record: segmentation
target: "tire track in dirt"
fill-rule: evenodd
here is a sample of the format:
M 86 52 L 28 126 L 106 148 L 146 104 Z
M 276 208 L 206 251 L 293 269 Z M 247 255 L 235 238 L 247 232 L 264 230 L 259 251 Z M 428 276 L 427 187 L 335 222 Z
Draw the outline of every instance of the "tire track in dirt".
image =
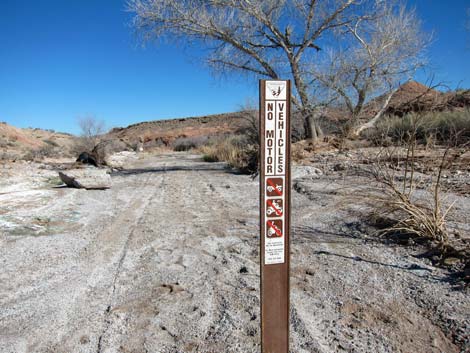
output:
M 122 268 L 122 266 L 127 254 L 129 245 L 138 227 L 142 224 L 142 220 L 145 215 L 145 210 L 148 205 L 158 190 L 164 189 L 165 179 L 163 176 L 159 188 L 152 192 L 145 195 L 143 199 L 139 196 L 134 196 L 134 201 L 131 206 L 137 206 L 134 204 L 138 203 L 139 205 L 137 217 L 133 226 L 129 229 L 130 231 L 123 246 L 116 269 L 114 273 L 111 290 L 110 289 L 109 303 L 103 315 L 104 327 L 98 339 L 97 348 L 96 352 L 101 353 L 103 348 L 102 343 L 103 337 L 107 332 L 111 323 L 109 316 L 113 306 L 114 300 L 115 302 L 116 288 Z M 149 185 L 149 181 L 152 179 L 152 175 L 149 175 L 143 185 L 142 189 Z
M 40 210 L 43 214 L 48 212 L 67 222 L 71 215 L 78 214 L 80 218 L 64 233 L 47 235 L 43 237 L 16 237 L 16 241 L 8 244 L 10 251 L 16 254 L 15 262 L 9 262 L 10 272 L 21 270 L 21 276 L 17 276 L 8 282 L 12 289 L 9 301 L 2 300 L 2 305 L 9 305 L 2 313 L 1 325 L 7 330 L 2 330 L 0 352 L 21 352 L 24 345 L 35 347 L 36 352 L 67 352 L 78 351 L 91 352 L 87 347 L 92 344 L 100 322 L 98 318 L 102 310 L 97 310 L 105 299 L 106 285 L 112 282 L 110 268 L 116 263 L 120 248 L 125 243 L 126 225 L 132 223 L 133 218 L 148 191 L 137 192 L 131 197 L 122 197 L 122 190 L 119 185 L 111 190 L 99 191 L 70 190 L 66 189 L 57 190 L 45 206 L 41 206 Z
M 109 313 L 112 307 L 118 281 L 129 244 L 135 232 L 139 228 L 146 207 L 155 193 L 160 188 L 154 188 L 153 184 L 157 180 L 156 176 L 148 174 L 141 176 L 130 176 L 122 180 L 117 180 L 114 190 L 113 203 L 123 203 L 118 206 L 114 204 L 109 205 L 117 214 L 103 222 L 99 213 L 81 229 L 86 233 L 90 233 L 91 241 L 80 252 L 80 275 L 86 280 L 81 282 L 79 288 L 74 288 L 74 300 L 73 305 L 66 309 L 68 321 L 62 325 L 64 331 L 60 333 L 61 340 L 51 347 L 56 352 L 88 352 L 100 350 L 99 348 L 91 349 L 92 346 L 101 347 L 101 338 L 106 329 Z M 121 196 L 127 190 L 120 188 L 124 186 L 139 186 L 132 189 L 131 198 Z
M 1 312 L 0 341 L 17 343 L 13 348 L 0 346 L 0 352 L 83 353 L 141 353 L 259 353 L 259 244 L 258 183 L 245 176 L 236 175 L 187 154 L 173 154 L 142 158 L 134 169 L 113 177 L 113 189 L 103 192 L 73 191 L 73 200 L 64 197 L 80 216 L 76 232 L 50 237 L 21 239 L 5 246 L 15 255 L 0 258 L 8 267 L 11 286 L 4 291 L 11 294 Z M 326 192 L 323 180 L 305 181 L 316 196 L 314 202 L 303 194 L 293 193 L 293 218 L 291 280 L 291 348 L 295 353 L 330 352 L 456 352 L 455 348 L 436 326 L 426 318 L 429 304 L 439 306 L 460 321 L 468 301 L 464 293 L 458 294 L 442 281 L 442 271 L 427 265 L 402 248 L 372 242 L 351 229 L 351 216 L 334 209 L 343 196 L 336 192 Z M 61 216 L 60 200 L 54 200 L 53 209 Z M 425 302 L 427 297 L 435 297 L 437 301 Z M 443 305 L 454 305 L 452 312 Z M 422 307 L 414 302 L 423 299 Z M 37 260 L 39 269 L 32 267 Z
M 170 183 L 163 185 L 158 198 L 149 203 L 142 225 L 130 242 L 129 255 L 124 261 L 123 273 L 117 286 L 117 297 L 116 304 L 110 313 L 112 324 L 102 340 L 109 352 L 121 347 L 123 353 L 135 350 L 164 353 L 171 352 L 222 352 L 233 346 L 232 352 L 257 352 L 258 301 L 256 291 L 258 277 L 256 259 L 247 243 L 247 235 L 252 243 L 257 241 L 257 225 L 254 221 L 248 225 L 240 223 L 240 215 L 247 219 L 247 210 L 240 208 L 242 199 L 227 201 L 225 183 L 235 185 L 246 176 L 234 181 L 225 171 L 174 170 L 167 173 Z M 250 273 L 240 273 L 241 267 L 247 267 Z M 234 187 L 231 191 L 235 195 L 240 193 Z M 245 262 L 241 259 L 246 252 Z

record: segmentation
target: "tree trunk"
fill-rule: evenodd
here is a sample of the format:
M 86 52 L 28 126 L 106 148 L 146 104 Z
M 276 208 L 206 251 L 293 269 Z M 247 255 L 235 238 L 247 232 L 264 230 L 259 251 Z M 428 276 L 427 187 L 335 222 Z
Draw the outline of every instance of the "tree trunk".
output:
M 390 92 L 381 108 L 375 115 L 371 120 L 356 128 L 353 132 L 355 136 L 359 136 L 361 132 L 367 129 L 374 127 L 376 124 L 380 119 L 385 112 L 394 94 L 397 90 L 398 89 L 395 89 Z
M 304 130 L 305 138 L 308 139 L 315 141 L 322 137 L 323 133 L 320 126 L 319 125 L 315 115 L 311 110 L 306 110 L 302 113 L 304 124 Z
M 290 55 L 289 60 L 294 80 L 294 84 L 298 93 L 300 99 L 301 107 L 301 114 L 303 118 L 304 126 L 304 132 L 306 139 L 316 140 L 323 135 L 315 115 L 315 111 L 311 106 L 309 97 L 308 92 L 308 87 L 304 81 L 300 73 L 301 72 L 296 58 Z

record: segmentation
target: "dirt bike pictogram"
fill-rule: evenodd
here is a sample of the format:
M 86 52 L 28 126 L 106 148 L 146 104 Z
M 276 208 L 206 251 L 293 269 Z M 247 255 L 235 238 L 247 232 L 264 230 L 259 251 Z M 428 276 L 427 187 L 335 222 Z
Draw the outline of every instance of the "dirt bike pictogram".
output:
M 282 221 L 280 220 L 275 220 L 271 221 L 268 221 L 267 224 L 267 237 L 270 238 L 278 238 L 283 236 L 282 231 Z

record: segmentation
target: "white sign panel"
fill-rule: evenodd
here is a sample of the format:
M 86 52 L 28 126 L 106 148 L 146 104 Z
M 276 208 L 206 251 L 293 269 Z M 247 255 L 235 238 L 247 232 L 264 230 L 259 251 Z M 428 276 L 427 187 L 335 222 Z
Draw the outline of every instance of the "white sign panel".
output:
M 264 260 L 266 265 L 285 263 L 285 224 L 286 226 L 285 210 L 287 207 L 285 200 L 286 176 L 286 142 L 287 122 L 286 118 L 287 110 L 287 101 L 286 97 L 287 85 L 287 81 L 266 81 L 264 120 L 265 120 L 265 159 L 264 168 L 265 182 L 264 203 L 266 212 L 265 217 L 265 247 Z

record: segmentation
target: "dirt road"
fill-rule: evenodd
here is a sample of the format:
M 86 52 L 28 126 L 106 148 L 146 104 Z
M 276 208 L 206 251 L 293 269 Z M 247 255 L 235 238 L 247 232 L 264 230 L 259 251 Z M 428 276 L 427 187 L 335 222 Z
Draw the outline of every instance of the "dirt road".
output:
M 223 164 L 205 163 L 197 156 L 181 153 L 147 156 L 136 161 L 127 170 L 114 174 L 112 189 L 90 191 L 53 187 L 50 183 L 53 171 L 30 168 L 30 176 L 19 179 L 10 173 L 0 185 L 0 352 L 98 352 L 154 352 L 161 353 L 194 352 L 259 352 L 258 181 L 226 171 Z M 293 194 L 292 293 L 291 332 L 292 352 L 407 352 L 420 353 L 469 351 L 470 302 L 467 292 L 453 288 L 446 271 L 434 267 L 426 260 L 414 257 L 413 249 L 383 244 L 370 239 L 351 214 L 336 207 L 344 196 L 338 184 L 326 178 L 296 180 L 299 192 Z

